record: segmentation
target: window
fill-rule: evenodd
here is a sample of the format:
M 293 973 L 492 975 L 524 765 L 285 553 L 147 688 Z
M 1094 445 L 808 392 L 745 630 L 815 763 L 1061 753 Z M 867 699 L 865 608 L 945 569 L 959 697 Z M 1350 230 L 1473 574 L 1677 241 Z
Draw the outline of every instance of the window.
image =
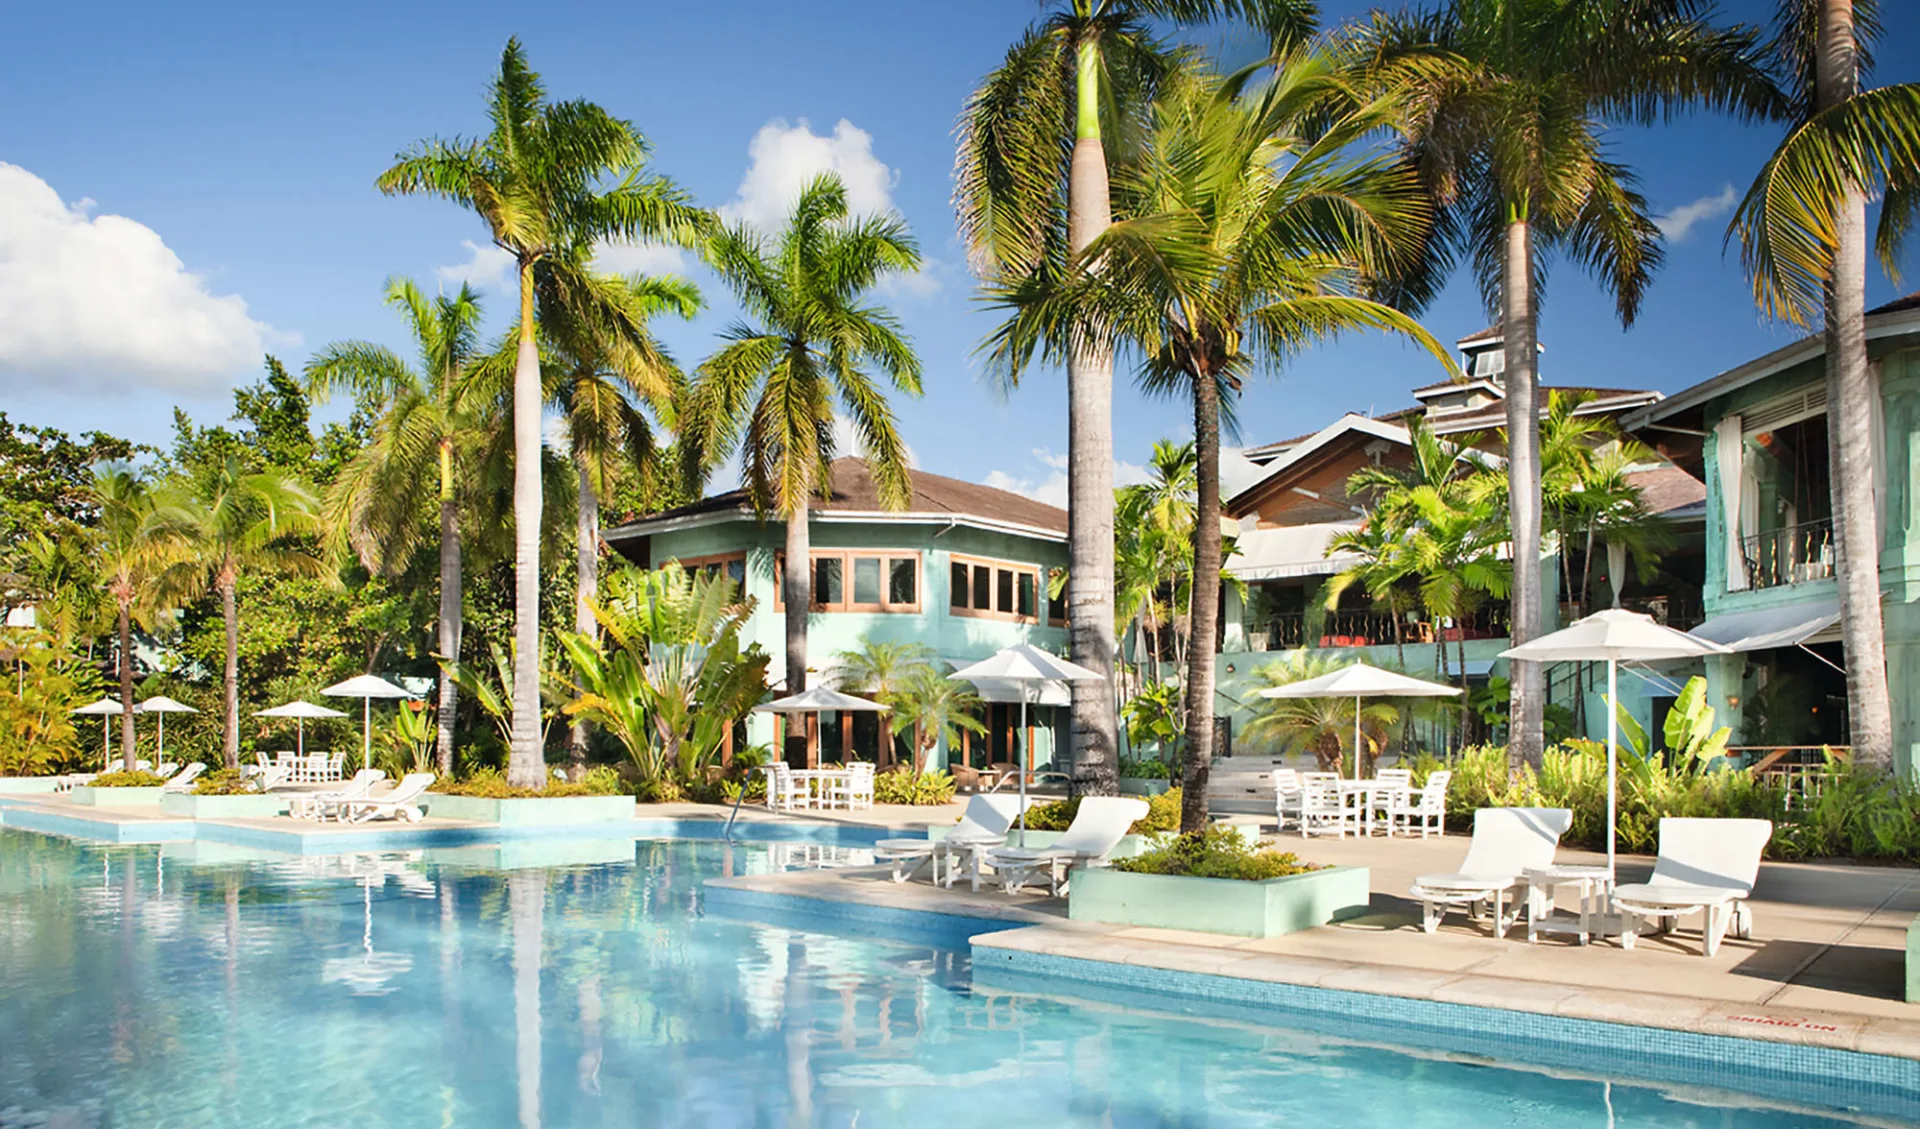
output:
M 1006 619 L 1034 623 L 1038 614 L 1040 573 L 1036 566 L 1006 562 L 966 560 L 956 558 L 951 565 L 952 589 L 950 595 L 950 610 L 957 615 Z
M 687 570 L 710 578 L 723 574 L 741 588 L 741 592 L 735 595 L 743 594 L 746 576 L 745 554 L 720 554 L 715 555 L 678 559 L 678 563 Z
M 1049 593 L 1047 601 L 1047 621 L 1050 626 L 1065 627 L 1068 621 L 1065 579 L 1065 570 L 1057 568 L 1047 570 Z M 1052 595 L 1056 590 L 1058 595 Z
M 888 551 L 824 550 L 811 553 L 813 570 L 812 609 L 817 612 L 859 612 L 918 613 L 919 554 Z M 784 589 L 776 583 L 775 609 L 784 610 Z

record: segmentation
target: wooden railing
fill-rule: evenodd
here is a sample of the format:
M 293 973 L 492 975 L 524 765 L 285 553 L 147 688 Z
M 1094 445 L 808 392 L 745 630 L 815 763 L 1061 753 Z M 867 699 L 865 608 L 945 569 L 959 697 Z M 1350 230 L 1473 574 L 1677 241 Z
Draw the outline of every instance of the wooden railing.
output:
M 1788 808 L 1799 807 L 1818 796 L 1828 768 L 1827 753 L 1840 760 L 1846 760 L 1852 750 L 1847 746 L 1730 746 L 1726 750 L 1729 757 L 1739 759 L 1756 779 L 1782 784 L 1786 789 Z

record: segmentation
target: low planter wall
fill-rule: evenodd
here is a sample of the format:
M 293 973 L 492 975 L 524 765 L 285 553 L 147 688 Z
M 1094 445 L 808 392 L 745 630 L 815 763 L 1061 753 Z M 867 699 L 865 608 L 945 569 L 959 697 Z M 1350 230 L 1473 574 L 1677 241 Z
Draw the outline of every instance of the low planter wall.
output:
M 593 824 L 634 820 L 636 812 L 636 798 L 627 795 L 547 797 L 496 799 L 428 793 L 419 801 L 424 810 L 435 817 L 465 821 L 495 823 L 505 826 L 545 826 Z
M 55 776 L 15 776 L 13 777 L 0 777 L 0 794 L 50 794 L 54 792 L 59 778 Z
M 1118 782 L 1119 790 L 1122 794 L 1148 797 L 1160 795 L 1170 790 L 1172 786 L 1169 781 L 1160 779 L 1136 778 L 1121 777 Z
M 156 806 L 162 801 L 163 786 L 139 787 L 108 787 L 76 786 L 71 793 L 72 802 L 81 806 L 110 807 Z
M 267 818 L 287 813 L 289 805 L 289 796 L 270 794 L 200 795 L 189 793 L 170 793 L 161 796 L 160 805 L 163 812 L 198 818 Z
M 1262 882 L 1131 873 L 1102 868 L 1075 871 L 1069 890 L 1069 918 L 1111 924 L 1174 928 L 1251 937 L 1273 937 L 1361 915 L 1367 911 L 1370 893 L 1370 871 L 1363 867 L 1336 867 Z

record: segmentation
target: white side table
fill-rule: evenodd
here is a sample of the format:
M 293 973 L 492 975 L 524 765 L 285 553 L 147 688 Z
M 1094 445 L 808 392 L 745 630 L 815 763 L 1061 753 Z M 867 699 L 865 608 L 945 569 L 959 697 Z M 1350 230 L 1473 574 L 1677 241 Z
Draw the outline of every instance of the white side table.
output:
M 1594 937 L 1603 935 L 1605 917 L 1611 901 L 1613 878 L 1605 866 L 1557 865 L 1545 868 L 1525 870 L 1523 876 L 1527 884 L 1527 941 L 1534 942 L 1540 934 L 1568 934 L 1576 936 L 1582 946 Z M 1554 917 L 1555 895 L 1561 886 L 1577 886 L 1579 894 L 1579 912 L 1571 919 Z

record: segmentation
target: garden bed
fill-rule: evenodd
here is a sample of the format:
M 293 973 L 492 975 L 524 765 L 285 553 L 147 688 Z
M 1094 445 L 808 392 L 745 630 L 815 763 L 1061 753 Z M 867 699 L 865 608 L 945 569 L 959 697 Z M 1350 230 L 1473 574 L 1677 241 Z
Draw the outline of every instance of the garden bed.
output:
M 1069 888 L 1069 918 L 1109 924 L 1172 928 L 1259 938 L 1277 936 L 1365 914 L 1370 896 L 1370 870 L 1364 867 L 1334 867 L 1259 881 L 1124 872 L 1107 868 L 1076 869 Z
M 632 795 L 587 795 L 552 797 L 490 798 L 429 792 L 421 798 L 420 805 L 428 814 L 440 818 L 514 826 L 545 826 L 593 824 L 634 820 L 636 813 L 636 801 Z
M 284 814 L 288 811 L 289 797 L 284 794 L 245 794 L 203 795 L 192 793 L 172 793 L 161 796 L 160 805 L 163 812 L 197 818 L 268 818 Z
M 70 798 L 75 805 L 99 807 L 132 807 L 159 806 L 165 786 L 134 787 L 96 787 L 88 785 L 74 787 Z

